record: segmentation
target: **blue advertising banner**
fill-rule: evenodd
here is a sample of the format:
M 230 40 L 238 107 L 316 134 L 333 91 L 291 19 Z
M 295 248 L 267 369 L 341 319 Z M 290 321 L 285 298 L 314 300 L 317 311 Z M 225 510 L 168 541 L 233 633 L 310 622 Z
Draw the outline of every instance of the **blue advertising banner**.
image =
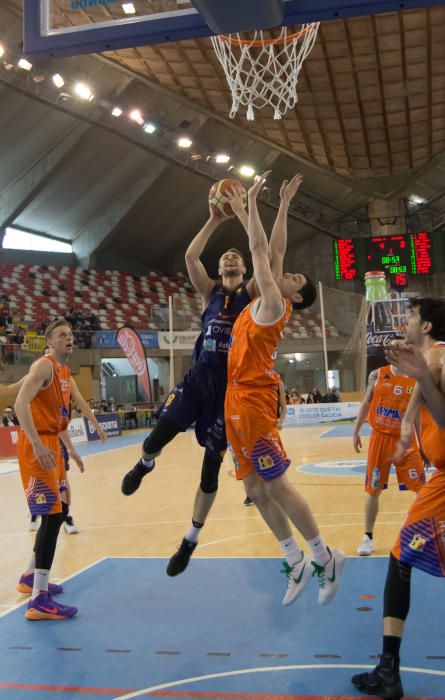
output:
M 118 414 L 110 413 L 108 414 L 99 414 L 95 416 L 97 420 L 107 434 L 108 437 L 118 436 L 122 434 L 121 429 L 120 420 Z M 88 441 L 98 440 L 99 438 L 95 429 L 91 422 L 84 418 Z
M 92 341 L 92 347 L 97 348 L 107 348 L 112 349 L 121 347 L 117 341 L 117 331 L 105 330 L 103 331 L 98 331 L 93 334 Z M 144 348 L 155 349 L 159 349 L 158 336 L 157 331 L 137 331 L 142 341 Z

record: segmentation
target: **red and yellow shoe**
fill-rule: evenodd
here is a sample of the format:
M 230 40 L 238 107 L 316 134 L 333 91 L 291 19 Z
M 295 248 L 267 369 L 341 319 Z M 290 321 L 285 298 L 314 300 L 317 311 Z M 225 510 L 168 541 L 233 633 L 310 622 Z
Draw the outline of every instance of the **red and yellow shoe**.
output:
M 42 590 L 37 597 L 29 601 L 25 614 L 25 617 L 29 620 L 62 620 L 69 619 L 75 616 L 78 611 L 76 607 L 63 605 L 56 602 L 52 599 L 48 592 Z

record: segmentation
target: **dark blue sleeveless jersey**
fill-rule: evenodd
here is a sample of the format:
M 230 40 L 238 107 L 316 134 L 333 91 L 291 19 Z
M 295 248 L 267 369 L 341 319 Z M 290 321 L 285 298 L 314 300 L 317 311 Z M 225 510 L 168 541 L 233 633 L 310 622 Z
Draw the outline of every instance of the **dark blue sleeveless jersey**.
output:
M 228 290 L 218 283 L 212 289 L 208 305 L 201 316 L 201 333 L 196 342 L 193 355 L 193 364 L 203 364 L 215 370 L 219 370 L 225 374 L 227 370 L 227 358 L 230 336 L 235 321 L 240 313 L 250 302 L 251 298 L 244 282 L 232 290 Z

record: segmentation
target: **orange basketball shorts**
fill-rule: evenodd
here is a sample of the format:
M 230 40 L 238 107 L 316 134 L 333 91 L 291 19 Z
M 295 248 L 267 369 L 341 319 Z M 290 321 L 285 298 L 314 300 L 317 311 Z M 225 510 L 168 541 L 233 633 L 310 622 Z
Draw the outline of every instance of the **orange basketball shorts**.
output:
M 445 577 L 445 469 L 435 470 L 431 478 L 421 489 L 409 510 L 392 551 L 393 556 L 403 563 L 422 570 L 432 575 L 440 577 Z
M 49 470 L 44 470 L 36 458 L 31 444 L 23 431 L 20 431 L 18 442 L 18 458 L 21 477 L 31 515 L 44 515 L 62 512 L 61 501 L 61 494 L 66 488 L 66 473 L 60 441 L 58 434 L 44 435 L 39 435 L 42 443 L 51 449 L 54 455 L 55 467 Z
M 399 437 L 379 431 L 374 429 L 371 434 L 368 450 L 367 466 L 365 484 L 365 491 L 373 496 L 387 488 L 392 459 Z M 395 463 L 397 477 L 400 490 L 409 490 L 418 492 L 425 482 L 424 465 L 417 446 L 412 446 L 401 460 Z
M 277 418 L 277 393 L 274 387 L 246 388 L 241 388 L 228 385 L 225 401 L 225 417 L 227 438 L 235 456 L 236 478 L 240 480 L 251 474 L 256 472 L 263 480 L 268 481 L 279 477 L 286 471 L 290 463 L 284 450 L 279 433 L 276 426 Z

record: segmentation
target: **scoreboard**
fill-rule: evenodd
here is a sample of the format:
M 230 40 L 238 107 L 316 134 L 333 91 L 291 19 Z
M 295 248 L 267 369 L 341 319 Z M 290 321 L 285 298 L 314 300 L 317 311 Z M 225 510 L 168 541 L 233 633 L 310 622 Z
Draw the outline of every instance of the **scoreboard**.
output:
M 347 280 L 362 279 L 367 271 L 382 270 L 393 285 L 400 287 L 407 285 L 407 275 L 424 275 L 434 272 L 440 272 L 445 271 L 445 235 L 441 232 L 421 232 L 405 235 L 380 236 L 368 238 L 347 238 L 334 240 L 334 268 L 336 280 Z

